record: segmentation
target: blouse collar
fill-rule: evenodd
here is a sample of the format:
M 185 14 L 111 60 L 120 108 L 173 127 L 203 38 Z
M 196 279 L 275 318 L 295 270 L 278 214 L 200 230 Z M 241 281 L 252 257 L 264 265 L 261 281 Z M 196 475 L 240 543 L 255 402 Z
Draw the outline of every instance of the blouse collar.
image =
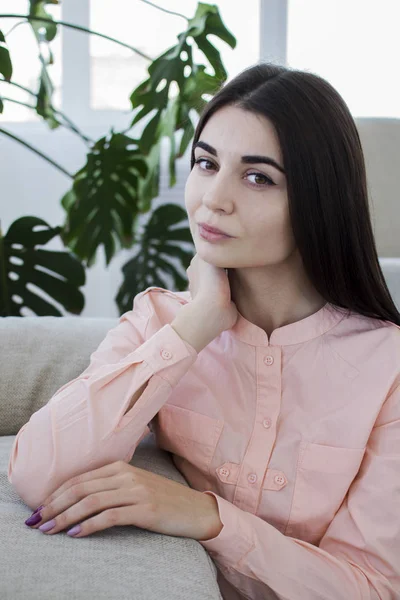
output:
M 230 334 L 246 343 L 257 346 L 283 346 L 303 343 L 323 335 L 341 321 L 350 311 L 338 307 L 328 302 L 323 307 L 316 312 L 298 321 L 276 328 L 269 337 L 267 333 L 261 328 L 244 318 L 240 313 L 235 324 L 229 331 Z
M 296 322 L 279 327 L 272 332 L 270 338 L 264 330 L 246 319 L 238 311 L 238 318 L 234 326 L 226 332 L 222 333 L 227 333 L 244 342 L 254 346 L 283 346 L 303 343 L 323 335 L 339 323 L 339 322 L 350 314 L 351 310 L 340 307 L 326 301 L 324 306 L 316 312 Z M 190 301 L 191 297 L 190 291 L 174 293 L 173 294 L 183 299 L 181 303 L 185 304 Z

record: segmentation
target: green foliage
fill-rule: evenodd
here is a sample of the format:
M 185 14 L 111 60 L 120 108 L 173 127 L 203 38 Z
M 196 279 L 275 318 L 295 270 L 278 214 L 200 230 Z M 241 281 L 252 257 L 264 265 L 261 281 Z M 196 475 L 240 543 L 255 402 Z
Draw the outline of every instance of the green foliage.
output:
M 190 230 L 183 225 L 187 217 L 184 209 L 177 205 L 167 204 L 161 206 L 153 212 L 145 228 L 144 233 L 138 245 L 136 256 L 128 261 L 123 267 L 124 281 L 117 295 L 116 301 L 121 315 L 132 308 L 134 298 L 138 290 L 143 290 L 150 286 L 169 288 L 168 280 L 162 275 L 168 274 L 172 278 L 175 288 L 182 291 L 187 289 L 186 269 L 188 268 L 193 257 L 193 252 L 182 249 L 182 243 L 192 244 Z M 180 262 L 185 271 L 185 277 L 181 275 L 178 270 L 170 260 L 171 256 L 177 258 Z
M 194 253 L 192 236 L 186 222 L 187 214 L 179 205 L 169 204 L 160 207 L 151 214 L 142 236 L 138 234 L 138 216 L 152 211 L 152 202 L 159 194 L 161 144 L 165 137 L 169 142 L 169 187 L 176 184 L 176 161 L 184 155 L 193 137 L 195 126 L 191 118 L 201 112 L 210 97 L 220 89 L 227 77 L 219 52 L 208 38 L 212 34 L 235 49 L 236 39 L 226 28 L 215 5 L 199 3 L 194 17 L 187 20 L 187 27 L 178 37 L 177 43 L 152 61 L 148 68 L 148 78 L 135 88 L 130 96 L 133 114 L 130 127 L 125 132 L 111 132 L 93 143 L 64 115 L 53 107 L 52 98 L 54 89 L 47 68 L 54 61 L 50 46 L 61 26 L 79 28 L 73 24 L 55 21 L 45 8 L 50 4 L 58 4 L 57 0 L 30 0 L 30 15 L 20 15 L 22 19 L 28 19 L 38 41 L 38 57 L 42 66 L 37 92 L 29 91 L 36 99 L 35 112 L 53 129 L 62 125 L 69 128 L 88 144 L 87 163 L 72 176 L 52 159 L 5 130 L 0 131 L 24 145 L 72 178 L 71 187 L 60 200 L 66 216 L 63 226 L 52 228 L 45 222 L 34 217 L 23 217 L 12 224 L 6 236 L 0 239 L 0 279 L 1 315 L 20 314 L 21 307 L 11 297 L 18 292 L 24 305 L 39 315 L 60 315 L 56 307 L 27 290 L 27 283 L 32 282 L 74 314 L 79 314 L 84 306 L 83 296 L 77 288 L 84 284 L 84 265 L 89 268 L 95 263 L 98 248 L 103 245 L 107 266 L 121 248 L 134 248 L 138 253 L 123 266 L 124 280 L 115 299 L 121 314 L 132 308 L 133 298 L 146 287 L 156 286 L 187 290 L 186 270 Z M 12 64 L 4 35 L 0 32 L 0 73 L 11 85 Z M 24 242 L 24 262 L 18 267 L 19 283 L 11 278 L 17 267 L 9 260 L 14 250 L 9 241 L 15 237 Z M 69 253 L 46 252 L 33 246 L 47 243 L 58 234 Z M 50 275 L 37 274 L 35 264 L 47 266 L 67 280 L 62 281 Z M 197 45 L 207 64 L 196 64 L 193 59 L 193 44 Z M 142 121 L 144 125 L 140 137 L 128 136 L 129 130 Z M 48 228 L 46 235 L 33 233 L 34 224 L 40 224 Z M 43 57 L 43 42 L 48 44 L 48 58 Z M 89 34 L 112 38 L 86 29 Z M 178 262 L 179 268 L 171 262 L 171 258 Z M 4 108 L 0 97 L 0 113 Z
M 58 0 L 30 0 L 30 5 L 29 16 L 34 17 L 43 17 L 52 20 L 52 24 L 47 21 L 36 21 L 34 20 L 30 21 L 33 30 L 39 42 L 44 38 L 41 32 L 43 29 L 45 32 L 44 36 L 47 42 L 53 41 L 57 34 L 57 25 L 52 18 L 51 14 L 46 11 L 46 5 L 51 4 L 59 4 Z
M 141 106 L 130 125 L 133 126 L 150 113 L 155 113 L 144 129 L 140 141 L 140 149 L 146 154 L 159 137 L 166 136 L 170 141 L 170 152 L 169 167 L 170 177 L 169 184 L 171 188 L 176 182 L 175 160 L 183 156 L 194 133 L 194 128 L 190 116 L 191 108 L 200 114 L 206 103 L 202 96 L 215 94 L 227 78 L 227 73 L 222 63 L 219 51 L 208 41 L 207 36 L 213 34 L 228 43 L 233 49 L 236 45 L 236 39 L 225 27 L 219 14 L 218 8 L 214 5 L 199 3 L 194 19 L 189 20 L 187 29 L 178 36 L 178 43 L 152 62 L 148 69 L 149 77 L 134 90 L 130 98 L 133 110 Z M 205 73 L 206 66 L 194 64 L 190 38 L 204 54 L 214 70 L 214 75 Z M 175 147 L 175 132 L 183 129 L 181 145 L 177 154 Z M 170 97 L 170 87 L 174 82 L 180 91 L 174 98 Z
M 5 81 L 11 81 L 12 73 L 13 69 L 12 68 L 12 64 L 10 56 L 9 51 L 5 44 L 6 42 L 4 35 L 0 29 L 0 72 L 4 77 Z
M 98 140 L 87 156 L 87 164 L 75 174 L 73 186 L 63 198 L 61 202 L 67 214 L 67 221 L 61 234 L 63 242 L 80 258 L 86 260 L 88 268 L 95 263 L 95 252 L 100 245 L 104 246 L 107 266 L 116 252 L 115 240 L 119 241 L 120 247 L 130 248 L 133 241 L 133 224 L 138 214 L 138 180 L 146 176 L 147 166 L 139 150 L 131 146 L 137 146 L 137 141 L 123 134 L 111 132 L 111 134 Z
M 80 314 L 84 306 L 84 297 L 79 288 L 85 284 L 85 271 L 79 260 L 69 252 L 59 251 L 51 251 L 40 248 L 60 234 L 60 227 L 52 228 L 43 220 L 33 216 L 28 216 L 20 218 L 13 222 L 5 236 L 0 232 L 0 316 L 22 316 L 21 307 L 28 307 L 38 316 L 63 316 L 52 300 L 56 301 L 72 314 Z M 32 287 L 38 289 L 46 294 L 49 300 L 38 294 Z M 10 272 L 14 274 L 13 278 L 9 277 Z

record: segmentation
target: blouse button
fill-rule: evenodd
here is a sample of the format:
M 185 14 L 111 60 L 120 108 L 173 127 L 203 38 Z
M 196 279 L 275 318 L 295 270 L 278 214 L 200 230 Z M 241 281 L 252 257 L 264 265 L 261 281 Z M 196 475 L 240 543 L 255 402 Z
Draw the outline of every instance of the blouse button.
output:
M 256 474 L 253 473 L 248 476 L 248 481 L 251 483 L 255 483 L 257 479 L 257 478 Z
M 275 483 L 279 485 L 284 485 L 286 482 L 286 478 L 282 475 L 276 475 L 274 479 Z
M 269 418 L 267 418 L 263 420 L 263 426 L 268 429 L 269 428 L 271 427 L 272 423 L 271 419 Z
M 268 365 L 272 365 L 274 361 L 274 357 L 269 355 L 264 358 L 264 361 L 267 366 Z
M 220 475 L 225 476 L 225 477 L 229 476 L 230 472 L 229 469 L 225 468 L 226 467 L 221 467 L 219 470 Z
M 162 350 L 161 353 L 162 358 L 166 360 L 169 360 L 172 356 L 171 352 L 170 352 L 167 350 Z

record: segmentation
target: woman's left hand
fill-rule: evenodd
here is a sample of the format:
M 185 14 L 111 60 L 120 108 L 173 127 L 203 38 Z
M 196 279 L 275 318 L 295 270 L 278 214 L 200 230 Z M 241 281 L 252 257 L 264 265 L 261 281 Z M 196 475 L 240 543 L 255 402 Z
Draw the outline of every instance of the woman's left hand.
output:
M 217 536 L 223 527 L 219 514 L 218 505 L 214 497 L 148 471 L 133 466 L 121 460 L 72 478 L 68 480 L 44 500 L 41 511 L 42 519 L 32 528 L 39 528 L 47 522 L 54 520 L 54 525 L 47 534 L 54 534 L 78 524 L 82 530 L 73 537 L 83 537 L 95 532 L 114 526 L 132 525 L 155 532 L 201 540 L 207 540 Z

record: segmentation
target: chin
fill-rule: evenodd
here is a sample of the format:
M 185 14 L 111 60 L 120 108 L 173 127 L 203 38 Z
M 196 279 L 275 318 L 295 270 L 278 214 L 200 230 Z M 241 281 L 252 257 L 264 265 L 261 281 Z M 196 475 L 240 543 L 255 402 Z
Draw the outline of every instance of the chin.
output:
M 216 267 L 224 268 L 228 268 L 226 265 L 226 260 L 219 258 L 214 258 L 211 253 L 206 253 L 202 252 L 197 249 L 196 249 L 199 257 L 206 262 Z

